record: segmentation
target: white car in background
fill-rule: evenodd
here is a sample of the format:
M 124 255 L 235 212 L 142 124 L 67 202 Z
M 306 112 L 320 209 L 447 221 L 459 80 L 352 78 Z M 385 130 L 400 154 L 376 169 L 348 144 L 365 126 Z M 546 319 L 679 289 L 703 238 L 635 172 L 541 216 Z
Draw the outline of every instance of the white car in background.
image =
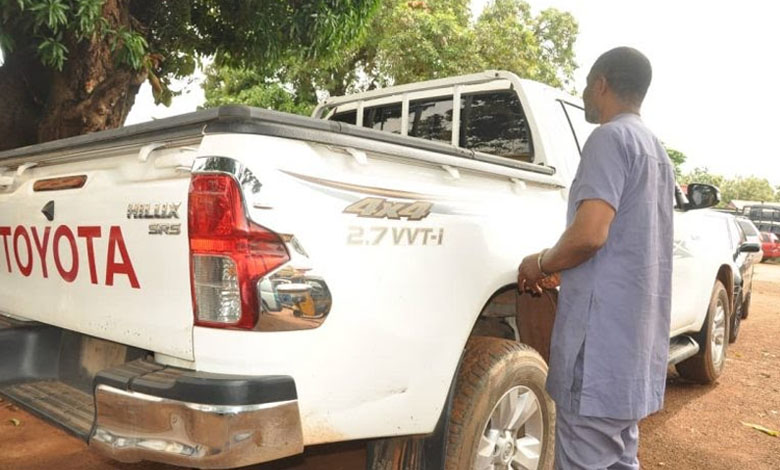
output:
M 736 216 L 736 221 L 737 223 L 744 233 L 747 242 L 758 244 L 761 248 L 762 241 L 760 232 L 752 220 L 744 216 Z M 754 258 L 756 263 L 760 262 L 763 258 L 763 250 L 759 250 L 758 252 L 751 254 L 751 258 Z

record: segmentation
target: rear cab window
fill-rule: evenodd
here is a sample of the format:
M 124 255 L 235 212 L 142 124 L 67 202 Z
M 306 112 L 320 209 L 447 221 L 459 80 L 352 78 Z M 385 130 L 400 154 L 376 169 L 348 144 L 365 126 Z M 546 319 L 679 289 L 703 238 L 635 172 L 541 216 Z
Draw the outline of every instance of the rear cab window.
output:
M 516 93 L 512 90 L 503 90 L 462 95 L 460 102 L 461 113 L 459 146 L 465 148 L 502 157 L 521 160 L 529 163 L 533 162 L 533 152 L 531 134 L 521 103 Z
M 335 108 L 327 119 L 356 125 L 381 131 L 449 144 L 484 154 L 527 163 L 543 164 L 535 161 L 532 133 L 521 102 L 516 91 L 510 87 L 510 81 L 499 81 L 486 85 L 460 85 L 425 91 L 415 91 L 391 97 L 383 97 L 359 102 L 349 102 Z
M 363 127 L 371 128 L 377 130 L 398 134 L 402 134 L 402 107 L 401 103 L 390 103 L 385 105 L 365 107 L 363 117 Z
M 357 110 L 353 110 L 349 111 L 346 111 L 334 113 L 328 120 L 342 122 L 352 124 L 356 124 L 357 116 Z
M 409 101 L 408 128 L 406 135 L 423 138 L 429 140 L 439 141 L 450 143 L 452 139 L 453 113 L 453 101 L 452 96 L 447 96 L 438 98 Z

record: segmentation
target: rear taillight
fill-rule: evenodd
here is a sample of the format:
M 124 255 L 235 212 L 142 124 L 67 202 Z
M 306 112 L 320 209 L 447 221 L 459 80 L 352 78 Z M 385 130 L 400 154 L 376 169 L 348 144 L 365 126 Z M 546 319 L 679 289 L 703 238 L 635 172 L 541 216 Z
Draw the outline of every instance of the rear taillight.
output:
M 257 285 L 260 279 L 289 260 L 290 256 L 282 239 L 275 233 L 247 219 L 238 182 L 228 174 L 193 174 L 189 192 L 189 240 L 190 244 L 193 305 L 196 326 L 253 328 L 257 322 L 259 307 Z

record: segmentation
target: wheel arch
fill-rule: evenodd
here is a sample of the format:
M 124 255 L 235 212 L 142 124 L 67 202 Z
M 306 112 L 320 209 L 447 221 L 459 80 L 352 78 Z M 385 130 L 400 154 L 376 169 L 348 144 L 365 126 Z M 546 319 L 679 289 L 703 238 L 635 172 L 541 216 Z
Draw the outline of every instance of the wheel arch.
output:
M 734 277 L 734 272 L 730 266 L 726 265 L 722 265 L 719 269 L 717 275 L 716 280 L 721 282 L 724 286 L 726 290 L 729 300 L 730 310 L 729 315 L 735 311 L 735 298 L 734 294 L 735 290 Z
M 541 296 L 532 296 L 528 294 L 519 294 L 517 283 L 500 286 L 488 297 L 479 313 L 474 320 L 471 331 L 467 339 L 476 336 L 490 336 L 514 340 L 525 344 L 536 350 L 547 362 L 549 359 L 549 347 L 558 299 L 558 290 L 545 290 Z

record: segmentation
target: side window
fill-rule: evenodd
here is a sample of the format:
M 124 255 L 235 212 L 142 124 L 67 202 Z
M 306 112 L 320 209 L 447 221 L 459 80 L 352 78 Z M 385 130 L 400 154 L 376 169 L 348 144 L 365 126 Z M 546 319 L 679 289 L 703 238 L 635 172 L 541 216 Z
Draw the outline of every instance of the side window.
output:
M 529 127 L 520 102 L 515 92 L 511 91 L 497 91 L 462 96 L 461 101 L 460 146 L 469 149 L 494 155 L 532 162 L 533 154 Z
M 596 126 L 587 122 L 585 118 L 584 109 L 576 105 L 566 102 L 561 101 L 561 104 L 567 117 L 580 152 L 580 155 L 585 143 Z
M 392 133 L 401 134 L 401 103 L 395 103 L 391 104 L 366 108 L 364 109 L 363 126 Z
M 351 124 L 356 124 L 356 120 L 357 114 L 356 110 L 350 110 L 352 111 L 347 111 L 335 113 L 329 120 L 334 121 L 343 122 Z
M 450 143 L 452 139 L 453 101 L 451 96 L 447 97 L 412 101 L 409 102 L 409 114 L 408 135 L 411 136 Z
M 738 220 L 739 225 L 748 236 L 757 236 L 758 234 L 751 224 L 743 220 Z
M 734 235 L 735 248 L 737 248 L 746 242 L 746 236 L 744 232 L 740 226 L 734 221 L 732 224 Z
M 737 233 L 737 229 L 734 224 L 731 220 L 726 219 L 726 233 L 728 234 L 730 243 L 732 250 L 736 250 L 739 245 L 739 234 Z

